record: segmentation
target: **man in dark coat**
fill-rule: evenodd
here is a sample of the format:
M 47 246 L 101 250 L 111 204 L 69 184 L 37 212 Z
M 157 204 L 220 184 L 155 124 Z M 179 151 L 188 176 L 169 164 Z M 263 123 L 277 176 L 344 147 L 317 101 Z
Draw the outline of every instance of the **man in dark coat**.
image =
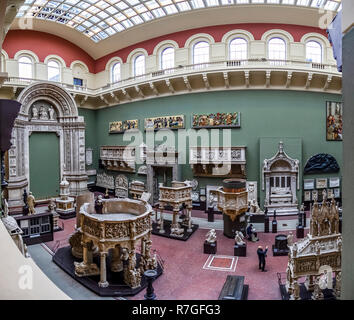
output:
M 259 269 L 263 270 L 262 271 L 262 272 L 266 272 L 265 267 L 266 262 L 265 260 L 268 249 L 268 247 L 267 245 L 264 251 L 263 250 L 262 246 L 258 246 L 257 253 L 259 261 Z

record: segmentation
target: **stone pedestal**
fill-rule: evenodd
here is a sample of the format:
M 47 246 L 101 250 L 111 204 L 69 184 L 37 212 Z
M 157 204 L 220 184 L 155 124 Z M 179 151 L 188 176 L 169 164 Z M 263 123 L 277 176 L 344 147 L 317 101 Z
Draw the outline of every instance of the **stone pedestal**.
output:
M 235 244 L 234 247 L 234 256 L 240 256 L 244 257 L 246 256 L 246 252 L 247 246 L 246 244 L 242 245 L 239 245 Z
M 273 256 L 283 256 L 288 255 L 289 249 L 287 245 L 287 236 L 283 234 L 280 234 L 275 237 L 275 243 L 272 247 L 273 251 Z
M 265 233 L 269 233 L 269 217 L 265 215 L 264 220 L 264 231 Z
M 147 282 L 147 288 L 146 293 L 144 296 L 145 300 L 155 300 L 156 298 L 156 294 L 154 293 L 154 289 L 152 285 L 153 280 L 156 278 L 157 274 L 156 270 L 146 270 L 144 273 L 145 278 L 146 276 Z
M 296 237 L 299 238 L 304 238 L 304 227 L 300 225 L 296 227 Z
M 209 254 L 216 254 L 217 250 L 217 241 L 216 241 L 213 243 L 209 243 L 205 241 L 204 244 L 204 253 Z
M 274 219 L 272 222 L 272 233 L 277 233 L 277 221 Z
M 208 209 L 208 222 L 214 222 L 214 214 L 213 209 L 214 208 L 210 207 Z

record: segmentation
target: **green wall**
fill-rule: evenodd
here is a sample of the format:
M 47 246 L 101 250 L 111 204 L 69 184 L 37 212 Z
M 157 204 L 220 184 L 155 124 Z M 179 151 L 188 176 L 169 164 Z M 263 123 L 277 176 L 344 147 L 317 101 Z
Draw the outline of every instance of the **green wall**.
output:
M 241 111 L 241 128 L 232 129 L 232 145 L 246 146 L 247 170 L 247 179 L 260 181 L 260 165 L 263 161 L 264 155 L 260 155 L 260 138 L 296 138 L 302 140 L 302 146 L 300 164 L 302 170 L 308 159 L 318 153 L 329 153 L 336 158 L 340 166 L 342 166 L 342 142 L 334 141 L 326 141 L 326 101 L 341 101 L 340 95 L 298 91 L 246 90 L 244 91 L 226 91 L 185 94 L 134 102 L 94 111 L 81 109 L 79 114 L 85 116 L 86 127 L 86 145 L 95 144 L 94 167 L 98 168 L 99 147 L 103 145 L 126 145 L 130 142 L 123 142 L 123 134 L 108 134 L 109 122 L 114 121 L 132 119 L 139 119 L 139 128 L 143 130 L 144 118 L 151 117 L 185 114 L 186 129 L 191 128 L 191 115 L 197 113 L 230 112 Z M 215 185 L 219 184 L 222 179 L 214 178 L 199 178 L 199 185 L 204 186 L 208 184 Z M 192 171 L 189 165 L 183 165 L 182 172 L 182 179 L 193 179 Z M 132 174 L 127 174 L 129 179 L 138 179 L 143 180 L 143 176 L 139 176 Z M 277 142 L 269 153 L 273 156 L 277 149 Z M 109 172 L 115 176 L 119 172 Z
M 60 171 L 59 137 L 55 133 L 43 132 L 35 132 L 30 135 L 29 142 L 30 183 L 31 181 L 30 190 L 37 199 L 41 199 L 59 195 Z

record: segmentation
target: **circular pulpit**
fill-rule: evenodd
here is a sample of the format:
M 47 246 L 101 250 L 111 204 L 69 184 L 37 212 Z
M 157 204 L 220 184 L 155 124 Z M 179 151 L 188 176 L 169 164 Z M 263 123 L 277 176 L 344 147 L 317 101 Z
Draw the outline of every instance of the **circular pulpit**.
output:
M 223 186 L 217 189 L 218 193 L 218 209 L 223 212 L 224 230 L 224 235 L 230 238 L 233 238 L 236 230 L 239 231 L 243 231 L 246 227 L 246 223 L 245 214 L 247 210 L 248 206 L 247 200 L 246 181 L 238 179 L 224 179 L 223 182 Z

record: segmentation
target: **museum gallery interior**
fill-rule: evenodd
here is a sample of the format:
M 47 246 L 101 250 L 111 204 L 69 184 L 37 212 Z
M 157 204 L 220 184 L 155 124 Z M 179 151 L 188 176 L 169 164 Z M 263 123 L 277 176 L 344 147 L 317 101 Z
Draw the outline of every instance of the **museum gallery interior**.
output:
M 0 233 L 1 262 L 0 299 L 186 300 L 332 300 L 354 299 L 353 242 L 352 194 L 354 177 L 350 166 L 354 150 L 352 144 L 354 113 L 350 109 L 353 98 L 354 65 L 348 58 L 354 50 L 353 2 L 338 0 L 7 0 L 0 3 L 1 58 L 0 83 L 0 138 L 1 160 Z

